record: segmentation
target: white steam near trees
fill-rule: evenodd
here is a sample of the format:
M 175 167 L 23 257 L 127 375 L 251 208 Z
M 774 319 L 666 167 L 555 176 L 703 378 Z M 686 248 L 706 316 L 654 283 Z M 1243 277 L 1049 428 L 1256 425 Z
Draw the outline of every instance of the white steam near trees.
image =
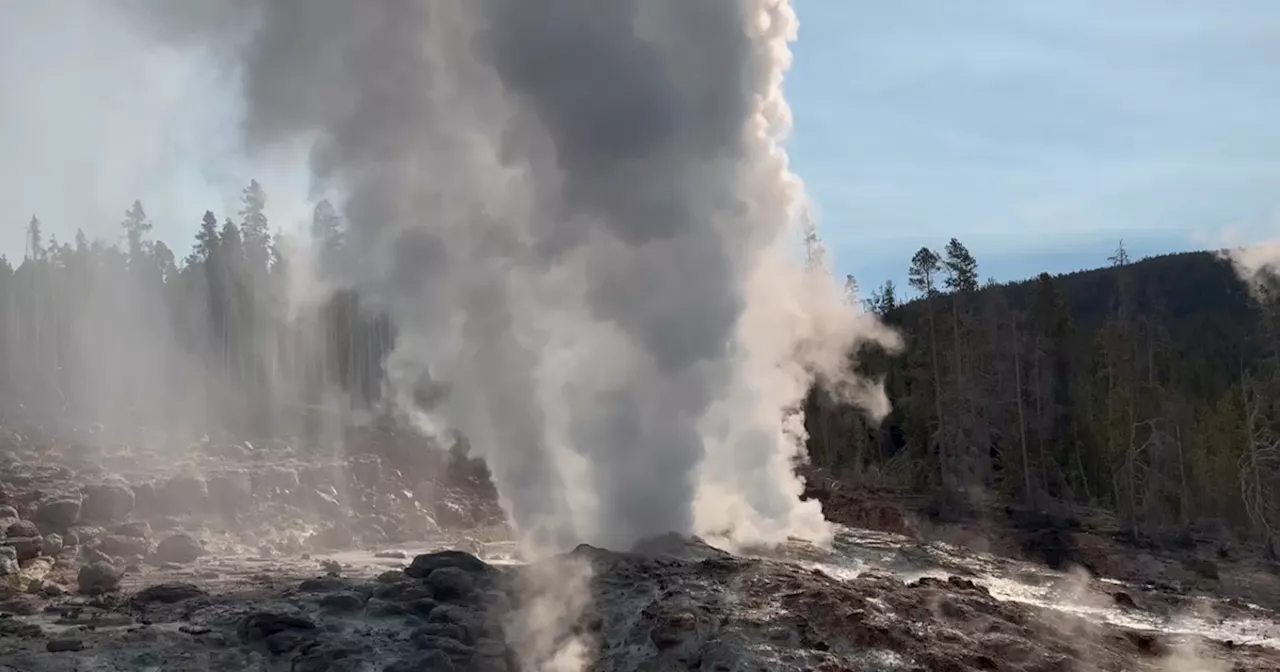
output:
M 821 539 L 828 533 L 817 502 L 802 502 L 794 465 L 803 455 L 802 399 L 815 380 L 878 414 L 887 409 L 877 384 L 851 378 L 848 354 L 863 341 L 896 344 L 891 332 L 848 304 L 841 283 L 799 261 L 796 246 L 805 197 L 780 144 L 791 123 L 781 87 L 798 23 L 786 0 L 483 0 L 463 4 L 417 0 L 248 0 L 174 3 L 155 0 L 118 0 L 149 36 L 209 50 L 236 70 L 242 83 L 244 143 L 251 150 L 302 140 L 312 143 L 311 169 L 318 188 L 343 194 L 340 210 L 348 225 L 340 253 L 317 267 L 385 307 L 398 333 L 386 366 L 390 396 L 426 431 L 460 430 L 489 467 L 505 508 L 530 547 L 554 550 L 581 541 L 617 548 L 669 531 L 722 534 L 737 542 L 775 541 L 792 534 Z

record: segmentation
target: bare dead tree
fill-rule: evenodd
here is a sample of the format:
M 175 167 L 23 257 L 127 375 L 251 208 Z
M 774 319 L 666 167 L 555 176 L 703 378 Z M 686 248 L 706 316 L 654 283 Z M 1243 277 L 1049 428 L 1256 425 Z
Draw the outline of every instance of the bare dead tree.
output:
M 1247 443 L 1239 461 L 1239 479 L 1242 502 L 1250 522 L 1261 532 L 1268 552 L 1273 552 L 1276 538 L 1276 522 L 1280 512 L 1274 487 L 1280 477 L 1280 441 L 1267 425 L 1262 411 L 1263 401 L 1255 385 L 1247 379 L 1243 384 Z

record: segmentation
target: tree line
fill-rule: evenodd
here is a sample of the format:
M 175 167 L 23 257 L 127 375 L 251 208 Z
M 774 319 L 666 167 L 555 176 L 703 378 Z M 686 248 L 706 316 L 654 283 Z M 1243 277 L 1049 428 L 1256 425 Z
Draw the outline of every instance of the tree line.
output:
M 27 226 L 25 256 L 17 266 L 0 257 L 0 406 L 9 419 L 49 426 L 98 423 L 126 433 L 141 428 L 242 437 L 311 434 L 340 427 L 352 413 L 371 409 L 379 397 L 384 376 L 382 364 L 394 341 L 394 330 L 387 317 L 364 306 L 355 291 L 337 291 L 321 305 L 301 310 L 288 299 L 294 269 L 290 256 L 299 244 L 309 244 L 322 263 L 335 257 L 343 242 L 343 220 L 328 200 L 315 205 L 310 241 L 290 241 L 272 230 L 266 214 L 267 194 L 254 180 L 242 191 L 240 211 L 221 220 L 210 210 L 203 213 L 190 253 L 180 258 L 163 242 L 149 238 L 153 225 L 138 200 L 123 213 L 119 243 L 90 241 L 81 229 L 71 243 L 45 237 L 40 220 L 34 215 Z
M 1175 255 L 1134 262 L 1121 244 L 1102 269 L 1004 284 L 979 280 L 979 264 L 964 244 L 953 238 L 939 252 L 924 247 L 910 259 L 908 296 L 888 281 L 862 300 L 851 276 L 849 297 L 903 333 L 903 352 L 860 351 L 851 361 L 867 375 L 883 376 L 893 411 L 876 422 L 814 390 L 808 401 L 809 452 L 812 463 L 848 482 L 891 485 L 966 501 L 983 500 L 1041 507 L 1062 503 L 1110 510 L 1135 535 L 1227 527 L 1276 543 L 1280 528 L 1280 291 L 1268 286 L 1251 295 L 1227 264 L 1209 254 Z M 124 211 L 119 242 L 90 241 L 81 230 L 70 243 L 45 236 L 38 217 L 28 223 L 26 253 L 17 266 L 0 257 L 0 407 L 6 420 L 52 425 L 100 422 L 128 433 L 140 427 L 238 437 L 300 436 L 314 440 L 377 408 L 396 331 L 391 321 L 350 290 L 337 290 L 316 307 L 289 302 L 289 288 L 301 276 L 294 255 L 301 245 L 323 267 L 335 265 L 344 244 L 344 220 L 328 201 L 315 205 L 309 240 L 289 240 L 270 228 L 264 188 L 254 180 L 243 190 L 239 211 L 224 217 L 205 211 L 188 254 L 181 257 L 151 234 L 152 224 L 141 201 Z M 821 256 L 816 231 L 806 230 L 811 262 Z
M 865 351 L 856 359 L 868 374 L 884 376 L 893 412 L 877 423 L 814 392 L 809 401 L 810 452 L 812 461 L 850 481 L 894 485 L 950 497 L 948 506 L 997 501 L 1045 509 L 1060 504 L 1112 511 L 1123 530 L 1135 536 L 1192 535 L 1229 528 L 1275 546 L 1280 520 L 1280 291 L 1264 287 L 1253 296 L 1224 260 L 1206 252 L 1133 261 L 1121 243 L 1102 269 L 1054 277 L 1044 272 L 1028 283 L 979 283 L 978 262 L 961 241 L 952 238 L 939 253 L 925 246 L 909 263 L 910 297 L 905 301 L 891 281 L 871 293 L 862 304 L 902 332 L 908 346 L 900 356 Z

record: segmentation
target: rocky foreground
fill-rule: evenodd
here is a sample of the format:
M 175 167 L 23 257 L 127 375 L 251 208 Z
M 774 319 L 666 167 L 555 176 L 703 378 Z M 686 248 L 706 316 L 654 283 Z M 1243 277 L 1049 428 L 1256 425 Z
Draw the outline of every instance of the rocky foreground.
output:
M 680 536 L 656 539 L 626 554 L 587 547 L 533 564 L 519 564 L 493 540 L 502 535 L 492 505 L 476 498 L 441 464 L 414 465 L 389 455 L 363 454 L 325 460 L 281 446 L 195 444 L 185 450 L 98 447 L 0 433 L 0 672 L 108 670 L 482 671 L 675 670 L 1018 670 L 1022 671 L 1157 670 L 1164 672 L 1280 670 L 1280 651 L 1264 638 L 1160 627 L 1199 600 L 1193 592 L 1091 581 L 1088 591 L 1110 611 L 1156 627 L 1128 627 L 1090 611 L 1053 608 L 1052 600 L 1021 601 L 996 589 L 990 578 L 1025 571 L 992 557 L 982 560 L 957 548 L 943 551 L 897 538 L 885 547 L 906 564 L 889 562 L 875 549 L 854 572 L 839 563 L 858 554 L 855 548 L 744 558 Z M 1217 599 L 1210 608 L 1224 618 L 1273 626 L 1269 610 Z M 922 579 L 912 564 L 921 552 L 935 571 Z M 404 548 L 449 549 L 415 555 Z M 881 513 L 869 526 L 887 527 Z
M 461 550 L 419 555 L 401 569 L 362 579 L 333 573 L 279 586 L 269 581 L 217 595 L 193 583 L 161 583 L 130 593 L 119 592 L 62 600 L 40 615 L 0 617 L 0 671 L 111 670 L 474 671 L 557 670 L 1036 670 L 1055 671 L 1112 670 L 1280 670 L 1280 651 L 1220 642 L 1183 640 L 1092 623 L 1057 612 L 996 600 L 982 587 L 964 578 L 903 580 L 873 573 L 845 581 L 792 563 L 736 557 L 691 540 L 672 537 L 627 554 L 582 547 L 569 554 L 534 565 L 495 567 Z M 567 666 L 579 652 L 585 667 Z

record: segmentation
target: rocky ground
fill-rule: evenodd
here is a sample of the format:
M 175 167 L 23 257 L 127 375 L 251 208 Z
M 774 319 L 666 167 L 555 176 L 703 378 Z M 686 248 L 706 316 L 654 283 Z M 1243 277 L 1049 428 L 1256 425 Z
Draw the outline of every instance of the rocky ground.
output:
M 908 535 L 847 532 L 831 550 L 792 545 L 759 558 L 730 555 L 694 539 L 658 538 L 627 554 L 585 547 L 535 564 L 517 564 L 494 509 L 458 471 L 437 464 L 418 472 L 378 454 L 326 460 L 281 446 L 215 446 L 205 441 L 175 454 L 120 447 L 92 448 L 10 434 L 0 452 L 0 671 L 145 670 L 509 670 L 1022 670 L 1159 670 L 1163 672 L 1280 670 L 1280 644 L 1265 576 L 1232 589 L 1227 583 L 1248 579 L 1241 563 L 1218 562 L 1216 578 L 1174 561 L 1189 577 L 1119 583 L 1085 575 L 1057 572 L 1002 557 L 911 539 L 928 520 L 892 505 L 863 505 L 852 522 Z M 1080 555 L 1079 538 L 1047 535 L 1037 549 L 1061 542 Z M 1253 587 L 1245 598 L 1220 597 Z

